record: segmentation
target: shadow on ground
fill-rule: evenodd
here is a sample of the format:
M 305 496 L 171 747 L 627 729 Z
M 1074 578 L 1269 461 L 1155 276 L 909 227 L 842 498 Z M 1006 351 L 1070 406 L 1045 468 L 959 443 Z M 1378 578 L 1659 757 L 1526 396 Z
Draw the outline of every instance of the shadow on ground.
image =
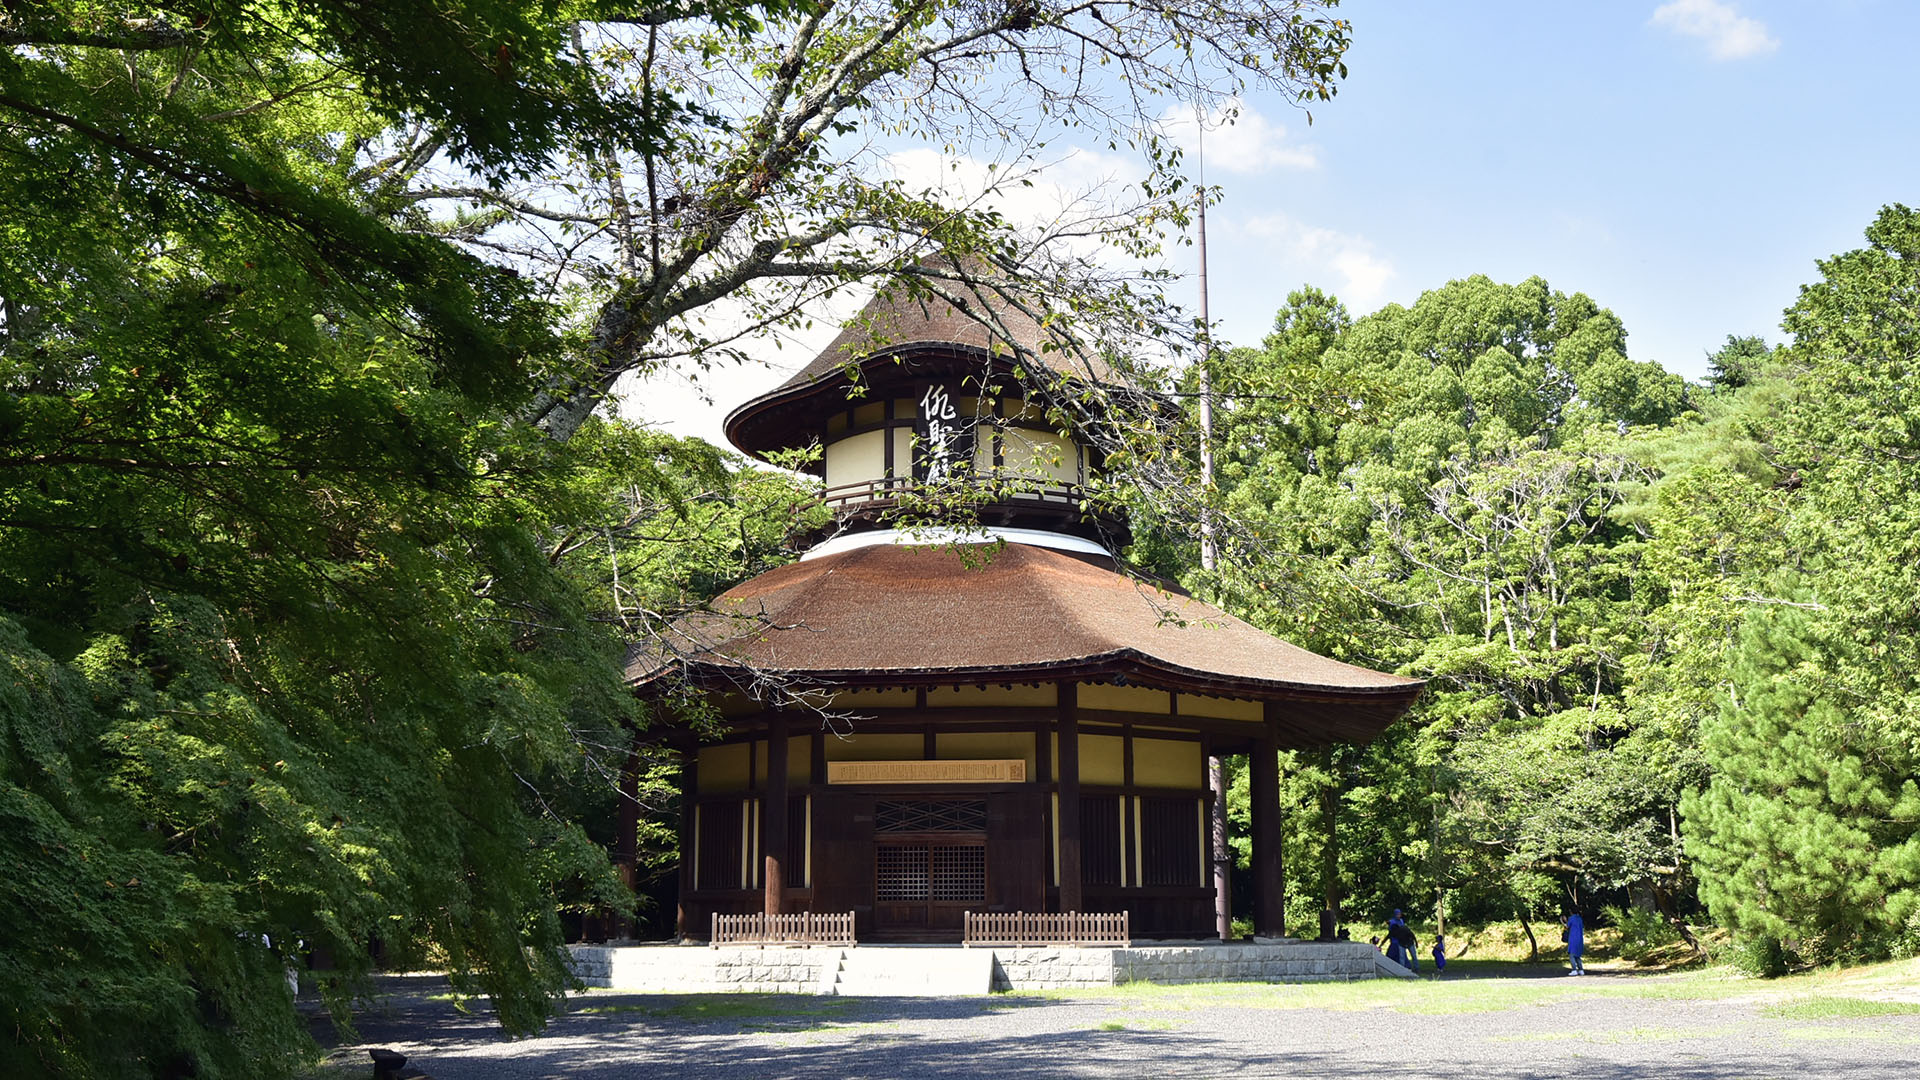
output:
M 339 1060 L 364 1063 L 367 1046 L 393 1046 L 438 1080 L 689 1078 L 708 1080 L 758 1078 L 1003 1077 L 1152 1077 L 1159 1080 L 1228 1076 L 1403 1077 L 1450 1075 L 1513 1078 L 1583 1077 L 1610 1080 L 1653 1075 L 1689 1080 L 1790 1075 L 1904 1077 L 1885 1044 L 1785 1040 L 1750 1007 L 1714 1002 L 1686 1003 L 1693 1015 L 1668 1002 L 1592 1002 L 1564 1015 L 1521 1009 L 1461 1016 L 1412 1015 L 1393 1009 L 1242 1008 L 1229 1003 L 1171 1010 L 1122 997 L 840 998 L 781 995 L 658 995 L 597 992 L 576 997 L 539 1037 L 513 1041 L 502 1035 L 483 1004 L 464 1012 L 445 997 L 444 979 L 408 976 L 383 978 L 384 1002 L 358 1015 L 359 1043 L 339 1050 Z M 1550 964 L 1525 972 L 1500 963 L 1507 978 L 1565 977 Z M 1903 1041 L 1919 1043 L 1920 1017 Z M 331 1027 L 320 1020 L 316 1034 L 330 1043 Z

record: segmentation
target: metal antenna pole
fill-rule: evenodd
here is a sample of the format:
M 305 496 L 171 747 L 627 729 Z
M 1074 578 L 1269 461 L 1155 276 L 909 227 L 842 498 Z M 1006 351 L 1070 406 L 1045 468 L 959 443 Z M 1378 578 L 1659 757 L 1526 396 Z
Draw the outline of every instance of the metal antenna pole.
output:
M 1210 366 L 1212 342 L 1208 305 L 1206 238 L 1206 198 L 1204 180 L 1204 112 L 1196 99 L 1196 182 L 1198 189 L 1199 312 L 1202 353 L 1199 362 L 1200 449 L 1202 496 L 1200 524 L 1201 564 L 1206 571 L 1215 570 L 1217 554 L 1210 503 L 1214 483 L 1212 393 Z M 1217 936 L 1224 941 L 1232 938 L 1232 909 L 1230 889 L 1231 850 L 1228 843 L 1226 793 L 1223 757 L 1216 753 L 1208 757 L 1208 779 L 1210 809 L 1209 834 Z
M 1209 317 L 1206 212 L 1206 197 L 1204 179 L 1204 114 L 1196 99 L 1196 160 L 1199 303 L 1199 311 L 1202 352 L 1199 363 L 1200 460 L 1203 503 L 1200 512 L 1200 552 L 1202 568 L 1210 572 L 1216 568 L 1217 550 L 1210 502 L 1214 485 L 1212 384 L 1210 366 L 1213 347 Z

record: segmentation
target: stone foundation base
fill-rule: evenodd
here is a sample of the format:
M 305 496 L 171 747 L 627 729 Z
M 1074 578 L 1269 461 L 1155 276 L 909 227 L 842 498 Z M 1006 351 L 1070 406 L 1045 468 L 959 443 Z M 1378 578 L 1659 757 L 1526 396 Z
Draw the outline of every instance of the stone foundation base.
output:
M 992 989 L 1000 991 L 1111 987 L 1135 982 L 1166 984 L 1217 982 L 1300 983 L 1414 976 L 1365 943 L 1272 941 L 1251 943 L 1147 944 L 1129 947 L 1049 947 L 973 949 L 992 956 Z M 897 966 L 903 972 L 925 969 L 932 958 L 926 950 L 959 951 L 957 946 L 860 946 L 843 948 L 732 947 L 660 945 L 572 946 L 574 973 L 589 986 L 650 993 L 706 993 L 751 992 L 807 994 L 840 994 L 855 956 L 866 979 L 886 979 L 886 968 Z
M 1378 970 L 1379 953 L 1370 945 L 1349 943 L 1267 943 L 1143 946 L 1123 948 L 1036 948 L 996 949 L 995 990 L 1015 990 L 1113 986 L 1135 983 L 1177 984 L 1211 982 L 1297 983 L 1367 979 L 1391 974 Z

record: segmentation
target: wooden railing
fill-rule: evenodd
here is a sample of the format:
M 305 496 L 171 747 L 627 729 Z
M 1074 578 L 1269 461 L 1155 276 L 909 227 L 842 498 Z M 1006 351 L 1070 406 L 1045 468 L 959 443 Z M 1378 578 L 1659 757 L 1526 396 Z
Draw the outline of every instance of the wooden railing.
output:
M 768 915 L 763 912 L 744 915 L 713 914 L 709 945 L 715 948 L 725 945 L 826 945 L 849 946 L 855 945 L 854 913 L 804 913 Z
M 990 492 L 991 501 L 1037 501 L 1049 503 L 1077 503 L 1087 496 L 1080 485 L 1067 483 L 1051 477 L 1023 476 L 1008 474 L 982 474 L 976 481 L 982 490 Z M 822 490 L 819 501 L 836 510 L 871 503 L 890 504 L 916 490 L 919 482 L 907 477 L 869 479 Z
M 970 947 L 976 945 L 1020 946 L 1071 945 L 1128 945 L 1130 941 L 1129 913 L 1076 913 L 979 913 L 965 912 L 963 945 Z

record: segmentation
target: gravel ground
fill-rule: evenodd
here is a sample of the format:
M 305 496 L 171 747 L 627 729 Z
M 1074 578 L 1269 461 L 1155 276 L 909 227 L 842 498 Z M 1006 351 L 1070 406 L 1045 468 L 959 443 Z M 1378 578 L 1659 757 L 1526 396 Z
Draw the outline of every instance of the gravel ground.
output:
M 445 988 L 437 977 L 389 977 L 386 1004 L 358 1019 L 361 1044 L 337 1050 L 338 1076 L 360 1075 L 367 1046 L 392 1046 L 437 1080 L 532 1080 L 536 1078 L 867 1078 L 973 1076 L 1186 1078 L 1240 1076 L 1545 1078 L 1549 1077 L 1806 1078 L 1835 1076 L 1908 1080 L 1920 1075 L 1920 1014 L 1791 1020 L 1767 1015 L 1778 995 L 1654 999 L 1606 996 L 1609 984 L 1648 976 L 1591 976 L 1578 992 L 1554 985 L 1549 1003 L 1526 1003 L 1526 988 L 1502 1005 L 1462 995 L 1463 1012 L 1446 1012 L 1448 998 L 1430 991 L 1404 1003 L 1370 994 L 1332 1007 L 1296 1007 L 1300 987 L 1197 989 L 1168 993 L 939 999 L 699 998 L 595 992 L 582 995 L 536 1039 L 506 1040 L 483 1012 L 467 1015 L 431 996 Z

